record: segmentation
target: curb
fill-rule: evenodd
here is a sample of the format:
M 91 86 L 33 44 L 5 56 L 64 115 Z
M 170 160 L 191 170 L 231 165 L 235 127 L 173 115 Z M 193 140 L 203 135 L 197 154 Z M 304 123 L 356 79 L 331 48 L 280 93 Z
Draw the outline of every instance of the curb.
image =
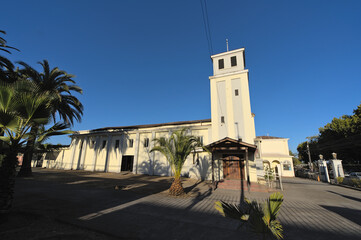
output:
M 361 191 L 361 188 L 358 188 L 346 185 L 338 184 L 331 184 L 330 182 L 330 185 L 342 187 L 355 190 L 360 191 Z

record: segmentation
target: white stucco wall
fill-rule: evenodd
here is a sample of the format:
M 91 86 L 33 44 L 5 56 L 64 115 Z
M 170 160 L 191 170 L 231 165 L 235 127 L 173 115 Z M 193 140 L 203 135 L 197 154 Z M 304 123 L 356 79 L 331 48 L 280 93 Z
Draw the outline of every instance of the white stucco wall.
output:
M 294 170 L 292 158 L 289 154 L 288 139 L 286 138 L 277 138 L 275 139 L 256 139 L 256 143 L 259 149 L 259 157 L 263 162 L 264 166 L 269 165 L 273 169 L 279 162 L 282 176 L 287 177 L 294 177 Z M 289 164 L 290 168 L 287 167 Z
M 191 134 L 202 137 L 204 145 L 209 144 L 211 123 L 191 124 L 181 126 L 168 126 L 145 129 L 121 131 L 97 132 L 82 131 L 78 134 L 73 136 L 71 146 L 59 155 L 53 167 L 61 169 L 76 169 L 92 171 L 120 172 L 123 156 L 134 156 L 133 169 L 133 173 L 165 176 L 171 174 L 171 170 L 169 164 L 164 156 L 158 152 L 150 153 L 150 149 L 154 146 L 153 138 L 166 137 L 170 137 L 170 132 L 183 127 L 189 127 L 191 130 Z M 189 176 L 201 179 L 210 179 L 209 173 L 205 169 L 209 170 L 211 166 L 209 154 L 201 151 L 197 152 L 195 161 L 193 161 L 193 155 L 189 156 L 183 167 L 182 174 L 185 176 Z M 148 147 L 143 144 L 146 138 L 150 139 Z M 129 139 L 133 139 L 133 147 L 129 147 Z M 119 142 L 119 148 L 115 148 L 117 139 Z M 103 141 L 105 141 L 105 145 L 103 148 Z

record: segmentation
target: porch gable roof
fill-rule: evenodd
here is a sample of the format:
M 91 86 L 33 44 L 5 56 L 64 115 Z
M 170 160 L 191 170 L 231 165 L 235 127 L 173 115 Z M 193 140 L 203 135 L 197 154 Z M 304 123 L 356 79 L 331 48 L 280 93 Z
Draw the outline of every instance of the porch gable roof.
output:
M 206 147 L 205 145 L 206 148 L 212 150 L 210 151 L 217 150 L 226 150 L 247 149 L 254 151 L 257 149 L 257 146 L 252 144 L 246 143 L 241 140 L 237 140 L 227 137 L 209 144 Z

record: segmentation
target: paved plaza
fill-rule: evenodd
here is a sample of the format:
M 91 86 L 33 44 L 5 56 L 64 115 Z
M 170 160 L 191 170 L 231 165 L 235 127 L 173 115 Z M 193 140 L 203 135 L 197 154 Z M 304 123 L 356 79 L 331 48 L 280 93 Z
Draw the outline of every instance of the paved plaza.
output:
M 170 177 L 157 177 L 131 174 L 125 175 L 109 173 L 95 173 L 80 171 L 67 171 L 36 169 L 33 177 L 26 179 L 17 179 L 15 199 L 13 210 L 14 215 L 25 215 L 34 216 L 61 224 L 63 229 L 52 228 L 53 233 L 44 232 L 45 237 L 40 235 L 33 231 L 22 231 L 21 236 L 25 239 L 254 239 L 255 236 L 242 229 L 238 221 L 224 218 L 214 209 L 214 201 L 221 200 L 236 203 L 240 201 L 240 192 L 235 190 L 227 190 L 219 189 L 212 191 L 207 183 L 199 183 L 193 180 L 187 180 L 184 184 L 189 196 L 183 197 L 171 197 L 166 194 L 171 181 Z M 279 219 L 284 227 L 285 239 L 361 239 L 361 191 L 354 190 L 305 179 L 291 178 L 284 180 L 284 203 L 280 212 Z M 247 198 L 261 200 L 267 198 L 268 193 L 246 193 Z M 0 240 L 12 234 L 21 234 L 18 231 L 0 228 Z M 31 224 L 31 217 L 27 217 L 29 224 Z M 35 229 L 41 229 L 41 226 L 34 226 Z

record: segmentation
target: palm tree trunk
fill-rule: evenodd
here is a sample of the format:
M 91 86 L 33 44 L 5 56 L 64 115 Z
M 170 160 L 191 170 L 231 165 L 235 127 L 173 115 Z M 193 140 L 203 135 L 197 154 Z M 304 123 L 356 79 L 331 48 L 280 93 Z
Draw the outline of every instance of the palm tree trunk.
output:
M 27 142 L 26 148 L 25 149 L 25 153 L 24 153 L 22 165 L 20 170 L 17 176 L 20 177 L 27 177 L 32 176 L 32 174 L 31 163 L 35 145 L 36 137 L 36 135 L 38 131 L 38 126 L 33 126 L 30 131 L 30 136 Z
M 169 194 L 173 196 L 179 196 L 185 193 L 182 185 L 181 178 L 179 177 L 180 178 L 175 178 L 169 190 Z
M 0 141 L 0 153 L 1 155 L 4 151 L 4 143 L 1 139 Z M 0 130 L 0 136 L 4 136 L 4 134 L 5 136 L 4 131 Z
M 15 183 L 15 177 L 17 161 L 17 151 L 10 149 L 10 150 L 5 156 L 1 164 L 0 169 L 0 215 L 9 212 L 10 209 L 12 205 Z

